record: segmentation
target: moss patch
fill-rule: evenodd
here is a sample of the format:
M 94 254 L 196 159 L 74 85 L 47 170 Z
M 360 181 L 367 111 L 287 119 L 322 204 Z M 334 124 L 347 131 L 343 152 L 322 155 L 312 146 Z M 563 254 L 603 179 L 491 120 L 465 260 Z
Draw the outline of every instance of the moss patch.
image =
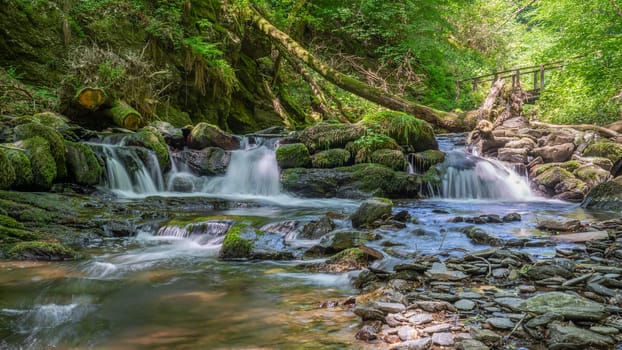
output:
M 15 140 L 24 140 L 36 136 L 41 137 L 48 142 L 50 151 L 56 165 L 56 179 L 64 179 L 67 175 L 65 155 L 65 147 L 64 140 L 60 133 L 54 129 L 50 127 L 36 123 L 29 123 L 20 125 L 15 128 Z
M 351 141 L 357 140 L 365 134 L 365 129 L 363 126 L 354 124 L 337 124 L 321 123 L 319 124 L 308 128 L 302 131 L 299 138 L 307 147 L 311 152 L 318 150 L 343 147 Z
M 372 155 L 376 150 L 384 149 L 401 150 L 401 148 L 394 139 L 386 135 L 376 133 L 372 131 L 354 141 L 347 144 L 346 148 L 354 157 L 356 163 L 364 163 L 372 161 Z
M 22 141 L 18 143 L 18 147 L 23 148 L 28 156 L 32 168 L 33 182 L 33 189 L 38 190 L 49 190 L 53 182 L 57 175 L 57 167 L 48 143 L 44 138 L 37 136 Z
M 376 152 L 372 153 L 371 158 L 372 162 L 386 166 L 394 170 L 400 171 L 404 171 L 407 166 L 407 162 L 402 151 L 399 150 L 383 149 L 375 151 Z
M 276 157 L 278 165 L 282 169 L 304 167 L 310 166 L 311 160 L 308 149 L 304 144 L 300 143 L 295 143 L 293 144 L 288 144 L 280 145 L 276 150 Z
M 394 139 L 401 145 L 407 145 L 412 147 L 416 151 L 422 151 L 430 149 L 438 149 L 438 145 L 434 136 L 433 128 L 426 122 L 403 112 L 389 111 L 383 111 L 379 112 L 366 114 L 361 121 L 361 124 L 379 133 L 387 135 Z
M 162 171 L 167 171 L 171 166 L 170 156 L 168 150 L 164 137 L 153 127 L 147 126 L 137 132 L 130 135 L 124 140 L 125 144 L 129 146 L 135 146 L 147 148 L 155 153 L 157 160 Z
M 70 177 L 75 183 L 83 185 L 95 185 L 99 183 L 99 179 L 103 174 L 103 168 L 99 162 L 94 152 L 88 145 L 84 144 L 66 141 L 66 156 L 69 175 Z
M 249 226 L 242 224 L 236 224 L 230 228 L 225 237 L 219 255 L 221 259 L 242 259 L 249 258 L 252 250 L 252 243 L 249 241 L 241 237 L 242 230 Z
M 14 245 L 7 251 L 7 256 L 12 259 L 21 260 L 65 260 L 77 258 L 77 253 L 73 250 L 56 243 L 37 241 L 31 242 L 21 242 Z
M 535 177 L 545 172 L 550 169 L 557 167 L 568 171 L 569 172 L 573 172 L 581 166 L 581 163 L 575 160 L 571 160 L 563 163 L 550 163 L 539 165 L 535 167 L 533 173 Z
M 0 147 L 0 189 L 7 189 L 11 187 L 16 180 L 16 176 L 15 171 L 9 158 L 6 153 Z
M 34 179 L 32 170 L 31 163 L 25 151 L 17 148 L 9 147 L 4 148 L 0 146 L 0 153 L 5 153 L 7 156 L 15 172 L 16 177 L 12 187 L 19 190 L 23 189 L 27 189 L 31 187 L 33 183 Z
M 582 156 L 591 157 L 601 157 L 609 159 L 614 165 L 618 160 L 622 159 L 622 144 L 614 142 L 604 140 L 599 142 L 592 144 L 585 149 Z
M 311 158 L 311 163 L 314 168 L 331 168 L 343 166 L 348 164 L 351 157 L 350 152 L 344 149 L 331 149 L 323 151 L 314 154 Z

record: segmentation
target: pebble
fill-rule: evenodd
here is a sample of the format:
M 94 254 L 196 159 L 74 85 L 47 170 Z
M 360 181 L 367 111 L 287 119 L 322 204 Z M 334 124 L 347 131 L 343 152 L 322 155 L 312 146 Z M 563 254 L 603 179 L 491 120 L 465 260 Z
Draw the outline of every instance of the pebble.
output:
M 471 301 L 473 300 L 465 299 L 460 299 L 462 300 L 458 300 L 454 305 L 458 310 L 467 311 L 473 310 L 475 307 L 475 302 Z
M 448 332 L 440 332 L 438 333 L 434 333 L 432 336 L 432 340 L 433 344 L 441 346 L 451 346 L 455 344 L 454 336 L 452 333 Z
M 514 322 L 507 318 L 489 318 L 485 321 L 493 327 L 497 329 L 507 330 L 512 329 L 514 328 L 515 324 Z

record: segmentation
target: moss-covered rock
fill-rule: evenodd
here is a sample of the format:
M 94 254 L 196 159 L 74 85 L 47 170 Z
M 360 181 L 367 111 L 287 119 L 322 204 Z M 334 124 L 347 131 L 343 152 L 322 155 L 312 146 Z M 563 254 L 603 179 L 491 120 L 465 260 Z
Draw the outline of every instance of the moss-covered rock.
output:
M 430 149 L 438 149 L 438 145 L 431 125 L 424 121 L 402 112 L 390 111 L 382 111 L 364 115 L 361 124 L 379 133 L 387 135 L 394 139 L 401 145 L 408 145 L 415 151 L 424 151 Z
M 622 177 L 618 177 L 613 180 L 602 183 L 592 188 L 585 198 L 581 205 L 583 208 L 594 209 L 613 210 L 618 211 L 622 210 Z
M 400 150 L 402 149 L 395 140 L 386 135 L 373 132 L 368 132 L 367 134 L 352 142 L 350 142 L 346 145 L 346 149 L 354 156 L 355 163 L 367 163 L 372 162 L 372 155 L 375 151 L 383 149 Z
M 17 243 L 7 251 L 7 256 L 12 259 L 21 260 L 55 260 L 53 261 L 74 259 L 77 257 L 77 253 L 72 249 L 65 247 L 58 243 L 38 241 L 34 241 L 30 242 L 23 242 Z
M 19 190 L 24 190 L 32 187 L 34 179 L 30 160 L 25 151 L 11 146 L 0 147 L 0 153 L 6 154 L 15 172 L 16 177 L 12 187 Z
M 319 268 L 318 270 L 332 272 L 342 272 L 354 270 L 359 270 L 369 266 L 372 261 L 377 259 L 383 255 L 378 252 L 376 252 L 369 248 L 363 247 L 359 248 L 352 248 L 341 251 L 330 258 L 323 264 Z
M 276 157 L 278 165 L 282 169 L 293 168 L 306 167 L 311 164 L 311 160 L 308 149 L 304 144 L 300 143 L 296 143 L 292 144 L 284 144 L 279 146 L 276 150 Z
M 66 162 L 65 153 L 66 155 L 64 140 L 59 132 L 52 128 L 38 123 L 29 123 L 20 125 L 15 128 L 15 140 L 24 140 L 36 136 L 45 139 L 49 145 L 49 148 L 56 165 L 56 179 L 61 180 L 67 176 Z
M 52 128 L 58 131 L 61 131 L 69 128 L 69 119 L 66 117 L 57 113 L 47 111 L 45 112 L 37 113 L 32 116 L 32 120 L 38 123 Z
M 160 135 L 162 135 L 166 143 L 170 146 L 176 149 L 183 149 L 185 145 L 185 138 L 182 129 L 174 126 L 170 123 L 163 121 L 154 121 L 149 125 L 157 130 Z
M 350 217 L 353 228 L 362 228 L 371 226 L 375 221 L 389 218 L 391 215 L 393 203 L 389 200 L 384 198 L 372 198 L 364 201 L 354 213 Z
M 605 170 L 598 166 L 592 164 L 588 164 L 580 167 L 574 170 L 573 174 L 579 179 L 583 181 L 591 187 L 593 187 L 599 184 L 611 179 L 611 175 L 610 172 Z
M 321 151 L 311 156 L 311 161 L 312 167 L 317 168 L 333 168 L 342 166 L 347 165 L 350 161 L 351 157 L 350 152 L 344 149 L 337 148 L 335 149 L 330 149 L 323 151 Z
M 51 152 L 49 143 L 43 137 L 36 136 L 16 143 L 17 147 L 24 149 L 30 161 L 33 176 L 32 189 L 39 190 L 49 190 L 53 182 L 57 176 L 57 167 Z
M 321 123 L 303 130 L 298 137 L 307 147 L 312 152 L 319 150 L 324 150 L 332 148 L 341 148 L 350 142 L 358 139 L 365 134 L 365 129 L 363 126 L 355 124 L 341 124 Z
M 581 202 L 583 199 L 585 194 L 589 188 L 586 183 L 578 179 L 570 172 L 560 167 L 552 167 L 539 175 L 533 179 L 533 183 L 537 186 L 539 190 L 558 199 L 575 202 Z
M 555 168 L 560 168 L 566 170 L 571 173 L 581 166 L 581 163 L 575 160 L 572 160 L 561 163 L 549 163 L 538 165 L 533 168 L 531 172 L 531 176 L 534 177 L 539 175 L 550 169 Z
M 0 148 L 0 189 L 7 189 L 11 187 L 15 181 L 16 177 L 15 171 L 9 158 L 3 148 Z
M 92 149 L 88 146 L 89 145 L 67 141 L 65 142 L 67 165 L 70 179 L 78 184 L 90 186 L 98 184 L 100 179 L 103 174 L 103 168 Z
M 216 126 L 214 125 L 202 122 L 195 126 L 188 137 L 187 143 L 190 148 L 197 149 L 202 149 L 208 147 L 218 147 L 227 150 L 236 150 L 240 148 L 240 141 L 236 136 L 226 133 Z
M 371 157 L 372 162 L 386 166 L 394 170 L 400 171 L 404 171 L 407 166 L 407 162 L 403 152 L 399 150 L 382 149 L 374 152 Z
M 161 120 L 169 123 L 176 127 L 180 128 L 193 123 L 188 113 L 181 111 L 174 107 L 169 104 L 159 104 L 156 109 L 156 113 Z
M 252 248 L 252 243 L 248 240 L 242 237 L 243 230 L 247 228 L 248 226 L 241 224 L 236 224 L 229 229 L 223 241 L 219 255 L 221 259 L 246 259 L 250 258 Z
M 601 141 L 597 142 L 590 145 L 584 150 L 583 155 L 587 157 L 603 157 L 608 159 L 615 164 L 618 160 L 622 159 L 622 144 L 606 140 Z
M 409 155 L 412 159 L 413 167 L 418 171 L 423 173 L 429 170 L 433 166 L 440 163 L 444 162 L 445 158 L 445 153 L 441 151 L 437 150 L 427 150 L 425 151 L 416 153 Z
M 167 171 L 171 166 L 171 161 L 167 145 L 163 136 L 153 127 L 147 126 L 134 133 L 127 136 L 124 140 L 124 144 L 130 146 L 144 147 L 154 152 L 162 171 Z

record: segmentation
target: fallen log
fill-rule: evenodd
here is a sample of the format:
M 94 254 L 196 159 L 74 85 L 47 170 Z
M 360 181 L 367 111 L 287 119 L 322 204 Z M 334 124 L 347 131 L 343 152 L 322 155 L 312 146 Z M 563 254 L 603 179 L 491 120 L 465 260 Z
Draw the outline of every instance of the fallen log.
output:
M 78 106 L 86 110 L 91 111 L 96 111 L 106 102 L 107 98 L 105 91 L 99 88 L 93 87 L 83 87 L 78 90 L 75 95 L 73 99 L 73 103 Z
M 105 111 L 104 114 L 111 119 L 114 124 L 120 127 L 130 130 L 134 131 L 138 129 L 142 123 L 142 118 L 141 114 L 125 102 L 121 101 L 115 101 L 111 107 L 111 108 Z

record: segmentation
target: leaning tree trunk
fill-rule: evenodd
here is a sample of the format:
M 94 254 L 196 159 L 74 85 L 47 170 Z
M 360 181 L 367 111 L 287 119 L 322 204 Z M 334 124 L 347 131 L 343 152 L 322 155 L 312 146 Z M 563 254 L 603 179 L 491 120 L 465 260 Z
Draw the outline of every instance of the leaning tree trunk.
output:
M 389 109 L 406 112 L 437 126 L 450 131 L 465 131 L 473 128 L 473 121 L 467 120 L 462 116 L 452 113 L 439 111 L 429 107 L 411 102 L 376 88 L 340 72 L 327 65 L 305 49 L 288 35 L 277 28 L 264 18 L 260 13 L 250 6 L 246 6 L 246 14 L 252 21 L 256 28 L 268 36 L 291 55 L 299 59 L 327 80 L 345 90 Z
M 141 114 L 125 102 L 121 101 L 115 101 L 110 109 L 105 112 L 105 115 L 111 119 L 115 125 L 119 126 L 126 129 L 134 131 L 138 129 L 142 123 L 142 118 Z

